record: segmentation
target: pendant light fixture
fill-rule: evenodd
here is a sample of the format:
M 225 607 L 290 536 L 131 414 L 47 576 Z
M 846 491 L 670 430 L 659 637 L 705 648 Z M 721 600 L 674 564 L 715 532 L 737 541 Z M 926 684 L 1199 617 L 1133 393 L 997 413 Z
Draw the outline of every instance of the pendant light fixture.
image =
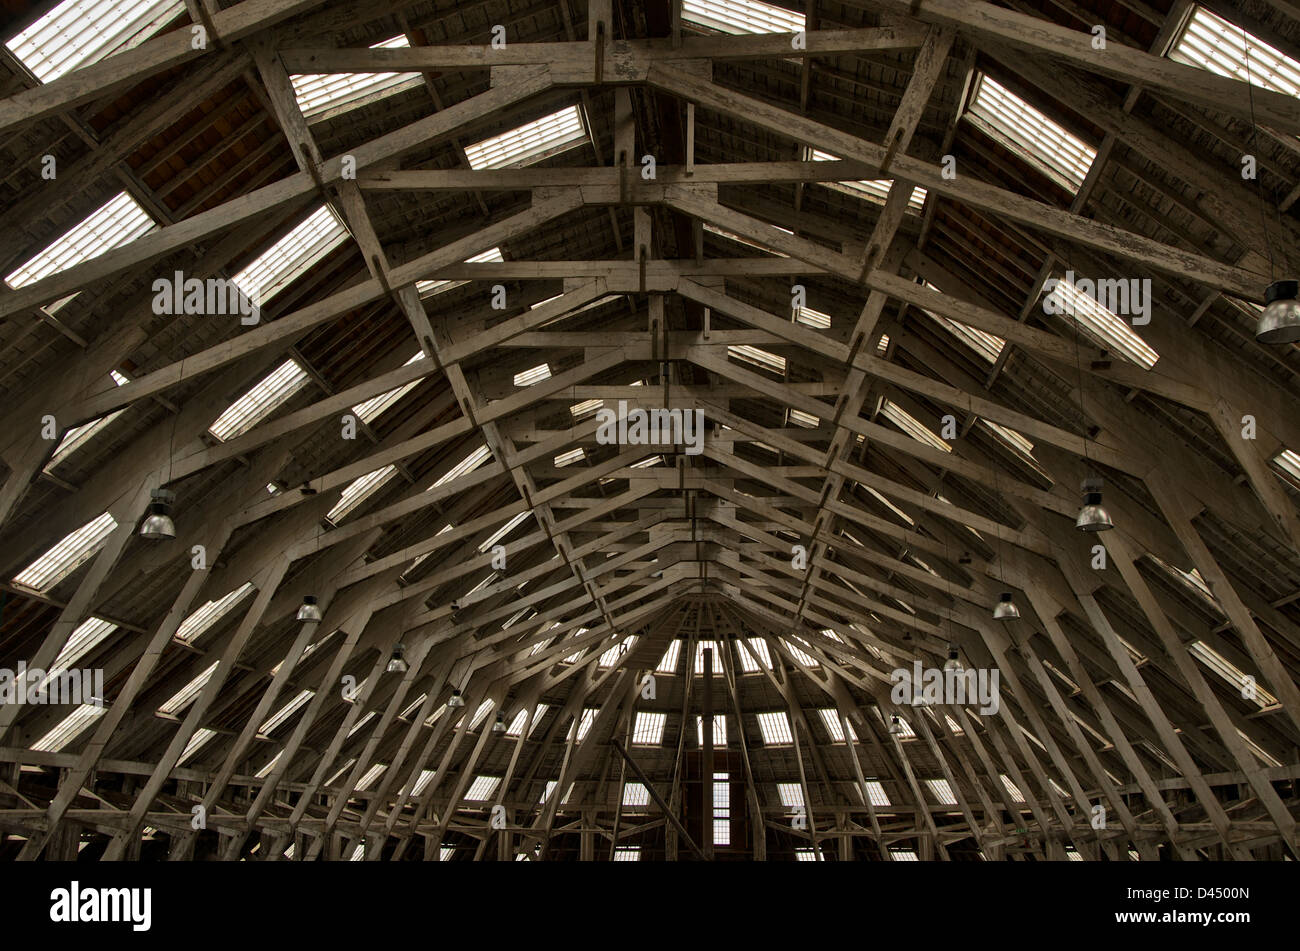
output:
M 897 715 L 893 715 L 887 732 L 891 735 L 902 735 L 904 731 L 900 719 Z
M 390 673 L 404 673 L 408 671 L 409 667 L 403 656 L 403 645 L 399 644 L 394 646 L 391 657 L 387 665 L 386 670 Z
M 453 690 L 452 694 L 448 701 L 448 707 L 451 708 L 465 707 L 465 701 L 461 694 L 461 690 L 457 688 Z
M 505 717 L 504 712 L 498 712 L 491 731 L 495 734 L 500 735 L 505 733 L 507 728 L 505 721 Z
M 147 515 L 141 524 L 139 534 L 142 538 L 153 540 L 164 540 L 174 538 L 176 534 L 174 522 L 170 515 L 171 506 L 176 496 L 170 490 L 153 489 Z
M 1300 342 L 1300 288 L 1300 282 L 1293 280 L 1282 280 L 1269 283 L 1265 293 L 1266 305 L 1256 325 L 1256 339 L 1262 343 L 1275 345 L 1288 344 Z
M 313 595 L 305 595 L 302 604 L 297 612 L 296 619 L 300 621 L 318 622 L 323 619 L 323 614 L 318 604 L 317 598 Z
M 1102 504 L 1102 479 L 1087 479 L 1082 482 L 1082 488 L 1084 495 L 1084 504 L 1076 519 L 1076 528 L 1088 532 L 1099 532 L 1114 528 L 1112 519 Z
M 958 651 L 955 645 L 950 644 L 948 649 L 947 656 L 943 666 L 945 671 L 954 671 L 961 672 L 964 668 L 958 656 Z
M 1000 596 L 999 602 L 995 607 L 993 611 L 993 617 L 995 620 L 1006 621 L 1012 619 L 1016 619 L 1020 617 L 1020 613 L 1012 598 L 1012 594 L 1008 592 L 1003 592 Z

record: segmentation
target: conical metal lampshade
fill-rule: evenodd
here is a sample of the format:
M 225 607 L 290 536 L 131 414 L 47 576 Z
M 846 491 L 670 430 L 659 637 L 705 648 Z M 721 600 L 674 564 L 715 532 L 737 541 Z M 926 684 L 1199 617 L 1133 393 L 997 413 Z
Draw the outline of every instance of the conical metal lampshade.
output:
M 165 503 L 155 502 L 149 505 L 149 513 L 142 523 L 139 532 L 141 537 L 152 540 L 162 540 L 174 538 L 176 534 L 174 522 L 168 513 L 169 508 Z
M 448 701 L 448 707 L 456 708 L 465 706 L 465 702 L 459 689 L 455 689 Z
M 954 647 L 950 647 L 947 654 L 947 658 L 943 666 L 945 670 L 959 671 L 963 670 L 963 666 L 958 656 L 958 650 Z
M 902 723 L 897 715 L 891 717 L 890 725 L 887 732 L 891 735 L 901 735 L 903 732 Z
M 1268 344 L 1286 344 L 1300 342 L 1300 302 L 1297 298 L 1300 293 L 1300 282 L 1289 280 L 1271 282 L 1266 291 L 1266 305 L 1257 323 L 1256 336 L 1258 341 Z
M 1003 593 L 1000 597 L 999 603 L 995 607 L 993 611 L 993 617 L 997 620 L 1006 620 L 1015 619 L 1020 617 L 1020 613 L 1017 607 L 1013 601 L 1011 593 Z
M 317 622 L 321 621 L 323 617 L 322 611 L 318 605 L 316 596 L 310 595 L 305 596 L 296 616 L 296 620 Z
M 403 656 L 403 648 L 398 644 L 394 649 L 386 668 L 387 672 L 392 673 L 405 673 L 410 668 Z

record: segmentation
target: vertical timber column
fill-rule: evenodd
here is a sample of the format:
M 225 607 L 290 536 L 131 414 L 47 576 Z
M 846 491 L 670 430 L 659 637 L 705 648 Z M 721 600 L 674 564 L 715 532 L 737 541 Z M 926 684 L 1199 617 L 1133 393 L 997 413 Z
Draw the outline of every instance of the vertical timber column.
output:
M 703 803 L 702 807 L 704 819 L 703 836 L 703 849 L 706 860 L 711 861 L 714 857 L 714 839 L 712 827 L 714 809 L 713 800 L 713 726 L 712 693 L 713 657 L 712 648 L 704 648 L 703 653 L 703 683 L 701 703 L 702 763 Z

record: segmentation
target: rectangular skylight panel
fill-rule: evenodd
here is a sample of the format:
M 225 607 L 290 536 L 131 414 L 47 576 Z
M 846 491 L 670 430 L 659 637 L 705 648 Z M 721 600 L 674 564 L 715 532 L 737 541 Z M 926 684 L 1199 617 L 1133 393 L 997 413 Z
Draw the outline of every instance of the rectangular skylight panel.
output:
M 644 807 L 648 805 L 650 800 L 649 792 L 646 786 L 639 782 L 627 782 L 624 786 L 622 801 L 623 807 Z
M 421 380 L 414 380 L 408 383 L 381 394 L 352 407 L 352 412 L 362 421 L 369 424 L 413 389 L 420 384 Z M 402 365 L 408 366 L 425 358 L 425 354 L 420 350 Z
M 291 397 L 307 383 L 308 375 L 296 361 L 288 359 L 236 401 L 212 423 L 208 430 L 213 437 L 223 442 L 247 432 Z
M 730 789 L 729 782 L 730 774 L 726 772 L 714 772 L 712 788 L 713 812 L 713 844 L 726 846 L 731 844 L 730 815 Z
M 525 511 L 514 516 L 482 543 L 477 549 L 480 554 L 486 552 L 507 536 L 520 524 L 531 515 L 531 511 Z
M 729 34 L 793 33 L 803 31 L 805 19 L 803 14 L 757 0 L 683 0 L 681 14 L 682 21 Z
M 91 651 L 115 630 L 119 626 L 104 619 L 92 616 L 75 628 L 65 645 L 49 668 L 49 676 L 53 676 L 66 670 Z
M 1243 690 L 1247 682 L 1245 673 L 1208 645 L 1198 640 L 1188 645 L 1188 650 L 1195 658 L 1228 683 L 1239 693 Z M 1256 681 L 1253 686 L 1255 696 L 1253 702 L 1261 708 L 1277 705 L 1279 701 Z
M 348 732 L 347 737 L 349 739 L 358 732 L 364 728 L 366 724 L 370 722 L 376 715 L 375 711 L 370 711 L 355 722 Z
M 1077 191 L 1085 179 L 1096 155 L 1096 150 L 1065 128 L 985 74 L 979 74 L 967 114 L 990 135 L 1070 189 Z
M 437 294 L 470 283 L 467 281 L 440 280 L 427 279 L 416 282 L 416 288 L 421 297 Z M 464 263 L 500 263 L 505 260 L 499 247 L 495 247 L 467 258 Z
M 341 73 L 290 75 L 299 107 L 306 118 L 310 119 L 326 112 L 339 112 L 419 84 L 421 80 L 420 73 Z M 404 34 L 372 45 L 371 49 L 409 48 L 409 41 Z
M 881 179 L 877 180 L 853 180 L 837 182 L 827 182 L 819 183 L 827 187 L 857 197 L 866 199 L 882 205 L 886 202 L 893 183 L 893 179 Z M 928 190 L 916 185 L 909 196 L 908 211 L 918 215 L 923 209 Z M 808 154 L 813 161 L 838 161 L 838 156 L 816 149 L 811 149 Z
M 790 639 L 783 639 L 783 643 L 797 662 L 802 666 L 806 668 L 818 668 L 820 665 L 816 658 L 802 650 Z
M 107 711 L 107 706 L 83 703 L 31 746 L 32 750 L 51 752 L 59 752 L 74 740 L 93 722 Z
M 817 857 L 812 848 L 803 847 L 795 849 L 796 860 L 800 862 L 814 862 L 818 861 Z
M 789 422 L 794 425 L 804 428 L 816 428 L 820 423 L 820 418 L 796 409 L 789 409 L 788 414 Z
M 174 638 L 185 643 L 192 643 L 253 590 L 253 584 L 247 582 L 216 601 L 210 600 L 187 617 L 179 626 Z
M 125 412 L 123 408 L 66 431 L 49 462 L 44 466 L 44 471 L 49 472 Z M 122 386 L 129 382 L 128 378 L 117 370 L 110 372 L 110 378 L 115 385 Z
M 585 458 L 585 451 L 580 447 L 576 448 L 554 456 L 553 461 L 554 465 L 558 468 L 562 468 L 580 461 Z
M 494 701 L 489 699 L 482 702 L 476 710 L 469 724 L 469 730 L 475 730 L 483 722 L 494 706 Z
M 501 777 L 480 775 L 476 777 L 464 795 L 464 799 L 468 801 L 484 801 L 490 798 L 496 791 L 501 781 Z
M 649 746 L 656 746 L 661 744 L 666 721 L 666 714 L 656 712 L 638 711 L 634 726 L 632 740 L 632 745 Z
M 704 651 L 708 648 L 712 653 L 712 672 L 714 676 L 721 676 L 723 673 L 719 642 L 712 640 L 702 640 L 697 642 L 694 670 L 696 677 L 704 674 Z
M 714 715 L 713 720 L 713 744 L 715 748 L 727 746 L 726 715 Z M 696 715 L 697 737 L 697 743 L 701 749 L 704 742 L 703 717 Z
M 1000 779 L 1012 801 L 1021 803 L 1025 802 L 1023 794 L 1013 781 L 1006 774 L 1000 774 Z
M 572 738 L 575 725 L 577 728 L 577 743 L 583 742 L 592 726 L 599 711 L 599 708 L 585 708 L 582 713 L 580 719 L 576 717 L 572 725 L 566 738 Z
M 1097 301 L 1093 295 L 1081 293 L 1074 285 L 1060 278 L 1048 296 L 1052 312 L 1072 317 L 1084 331 L 1097 344 L 1148 370 L 1158 361 L 1159 355 L 1121 318 Z
M 918 441 L 937 449 L 947 452 L 951 452 L 951 446 L 900 406 L 886 399 L 882 403 L 880 411 L 881 415 L 892 422 L 905 433 Z
M 703 227 L 704 231 L 727 239 L 748 247 L 781 257 L 789 257 L 785 253 L 766 246 L 751 239 L 709 223 L 705 223 Z M 785 231 L 787 229 L 779 229 Z
M 674 639 L 668 647 L 656 668 L 657 673 L 672 674 L 676 672 L 682 641 L 679 639 Z
M 480 446 L 436 481 L 432 487 L 437 488 L 470 473 L 488 460 L 491 456 L 490 450 L 485 446 Z
M 787 808 L 805 808 L 805 803 L 802 786 L 797 783 L 778 783 L 777 787 L 780 800 L 783 806 Z
M 431 769 L 421 769 L 419 777 L 411 790 L 410 797 L 417 798 L 425 791 L 436 775 L 436 771 Z
M 111 514 L 106 512 L 69 534 L 48 551 L 33 562 L 12 580 L 15 584 L 43 594 L 52 588 L 92 557 L 106 541 L 117 525 Z
M 288 720 L 291 716 L 314 696 L 314 691 L 305 689 L 289 701 L 283 707 L 264 722 L 259 728 L 258 733 L 262 735 L 269 735 Z
M 834 742 L 843 743 L 845 735 L 838 711 L 832 708 L 820 708 L 818 712 L 828 733 Z M 849 734 L 852 740 L 856 742 L 858 738 L 850 722 L 849 729 Z
M 614 857 L 614 861 L 619 862 L 627 862 L 640 861 L 641 853 L 641 848 L 638 846 L 631 846 L 625 847 L 621 846 L 615 848 Z
M 598 667 L 606 669 L 616 666 L 636 642 L 636 635 L 631 635 L 603 652 L 598 661 Z
M 816 329 L 828 329 L 831 325 L 831 316 L 804 306 L 795 311 L 794 319 L 797 322 Z
M 1272 463 L 1287 479 L 1295 487 L 1300 490 L 1300 455 L 1289 449 L 1285 449 L 1272 459 Z
M 347 239 L 348 232 L 329 205 L 324 205 L 256 258 L 232 278 L 233 283 L 252 301 L 263 304 L 304 274 L 331 251 Z
M 216 731 L 208 728 L 199 728 L 191 738 L 177 763 L 178 766 L 182 766 L 208 742 L 216 735 Z
M 380 488 L 397 473 L 395 465 L 390 464 L 356 479 L 343 490 L 339 500 L 326 515 L 327 520 L 336 525 L 349 513 Z
M 99 256 L 110 250 L 128 244 L 154 227 L 154 221 L 127 192 L 121 192 L 40 252 L 5 277 L 5 283 L 14 288 L 20 288 Z
M 919 858 L 914 850 L 892 849 L 890 851 L 892 861 L 900 861 L 919 862 Z
M 943 779 L 928 779 L 923 781 L 925 782 L 931 794 L 940 805 L 957 805 L 957 801 L 947 780 Z
M 357 791 L 364 791 L 369 789 L 378 779 L 387 768 L 387 764 L 380 763 L 376 763 L 365 772 L 358 782 L 356 788 Z
M 1198 6 L 1169 55 L 1175 61 L 1204 68 L 1220 75 L 1250 82 L 1259 87 L 1293 96 L 1300 95 L 1300 63 L 1207 9 Z
M 869 800 L 873 806 L 888 807 L 891 803 L 884 789 L 883 784 L 876 780 L 867 780 L 866 784 Z
M 603 400 L 590 399 L 570 405 L 570 412 L 575 421 L 588 414 L 594 413 L 603 406 Z
M 728 349 L 728 355 L 741 361 L 781 375 L 785 375 L 786 367 L 786 358 L 749 345 L 730 345 Z
M 176 716 L 192 702 L 211 678 L 219 662 L 214 661 L 210 666 L 174 695 L 159 708 L 159 712 L 171 716 Z
M 547 362 L 515 374 L 513 378 L 513 385 L 517 387 L 525 387 L 533 385 L 551 377 L 551 371 Z
M 10 51 L 43 83 L 48 83 L 71 71 L 135 46 L 147 39 L 186 9 L 183 0 L 64 0 L 6 43 Z
M 748 654 L 753 665 L 753 672 L 759 672 L 759 664 L 769 670 L 774 669 L 767 643 L 761 638 L 749 638 L 742 643 L 738 641 L 738 645 L 745 649 L 741 651 L 742 657 Z
M 782 711 L 767 713 L 757 713 L 757 720 L 765 746 L 793 744 L 793 738 L 789 721 L 787 714 Z
M 465 153 L 473 170 L 509 168 L 531 164 L 580 145 L 586 140 L 586 134 L 579 108 L 574 105 L 466 147 Z

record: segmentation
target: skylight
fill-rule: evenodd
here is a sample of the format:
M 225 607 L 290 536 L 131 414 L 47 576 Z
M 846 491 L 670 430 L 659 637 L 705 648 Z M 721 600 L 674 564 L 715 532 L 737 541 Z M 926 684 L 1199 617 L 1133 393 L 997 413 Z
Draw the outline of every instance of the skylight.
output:
M 4 280 L 11 288 L 20 288 L 99 256 L 115 248 L 128 244 L 154 227 L 154 221 L 127 192 L 121 192 L 36 255 L 6 276 Z
M 514 516 L 495 532 L 479 545 L 477 550 L 481 554 L 486 552 L 498 543 L 531 515 L 531 511 L 525 511 Z
M 489 699 L 480 703 L 469 723 L 469 730 L 475 730 L 485 719 L 494 707 L 494 701 Z
M 792 33 L 803 31 L 805 22 L 803 14 L 757 0 L 682 0 L 681 15 L 682 21 L 729 34 Z
M 176 640 L 186 643 L 191 643 L 212 626 L 252 590 L 254 585 L 247 582 L 216 601 L 210 600 L 187 617 L 179 626 L 174 636 Z
M 725 747 L 727 743 L 726 715 L 714 715 L 713 720 L 713 747 Z M 703 717 L 696 715 L 697 741 L 700 748 L 704 746 Z
M 1021 803 L 1025 802 L 1025 798 L 1020 790 L 1012 780 L 1006 774 L 1000 774 L 1000 779 L 1012 801 Z
M 11 52 L 43 83 L 48 83 L 71 71 L 138 45 L 186 9 L 183 0 L 65 0 L 6 43 Z
M 814 862 L 818 861 L 817 857 L 812 848 L 805 847 L 795 848 L 796 860 L 800 862 Z
M 599 711 L 599 708 L 584 708 L 580 719 L 576 718 L 571 725 L 569 732 L 566 738 L 572 738 L 575 725 L 577 728 L 577 742 L 582 743 L 592 726 Z
M 125 412 L 125 407 L 90 422 L 68 429 L 61 440 L 49 462 L 44 466 L 44 471 L 49 472 Z M 129 382 L 128 378 L 114 369 L 110 374 L 110 378 L 115 385 L 122 386 Z
M 68 535 L 12 579 L 15 584 L 43 594 L 55 586 L 93 556 L 106 541 L 118 524 L 110 514 L 106 512 Z
M 513 375 L 513 385 L 517 387 L 525 387 L 533 385 L 551 377 L 551 371 L 548 364 L 544 363 Z
M 419 73 L 333 73 L 296 75 L 290 77 L 299 107 L 306 118 L 311 119 L 327 112 L 337 113 L 392 94 L 420 83 L 421 78 Z M 401 35 L 370 45 L 371 49 L 409 48 L 409 41 L 405 35 Z
M 786 713 L 782 711 L 767 713 L 757 713 L 757 720 L 765 746 L 793 744 L 793 738 L 788 717 Z
M 422 297 L 443 292 L 470 283 L 466 281 L 438 280 L 426 279 L 415 282 L 417 291 Z M 472 256 L 466 259 L 464 263 L 500 263 L 505 260 L 499 247 L 495 247 L 488 250 Z
M 1259 87 L 1293 96 L 1300 96 L 1300 63 L 1249 33 L 1199 5 L 1169 55 L 1175 61 L 1204 68 L 1220 75 L 1250 82 Z
M 305 273 L 331 251 L 347 239 L 348 233 L 329 205 L 324 205 L 257 257 L 231 279 L 250 300 L 262 305 Z
M 795 310 L 794 321 L 816 329 L 829 329 L 832 321 L 831 316 L 804 306 Z
M 947 780 L 943 779 L 926 779 L 924 781 L 928 788 L 931 794 L 940 805 L 957 805 L 957 801 Z
M 1287 479 L 1295 487 L 1300 490 L 1300 455 L 1289 449 L 1285 449 L 1272 459 L 1272 463 Z
M 1150 347 L 1117 315 L 1097 301 L 1093 295 L 1082 293 L 1061 277 L 1044 300 L 1044 312 L 1068 315 L 1074 318 L 1087 335 L 1099 345 L 1148 370 L 1159 360 L 1159 354 Z
M 291 716 L 314 696 L 314 691 L 305 689 L 283 706 L 280 710 L 265 721 L 259 728 L 258 733 L 264 736 L 268 736 L 287 721 Z
M 791 424 L 804 428 L 816 428 L 820 423 L 819 418 L 796 409 L 788 409 L 788 419 Z
M 760 638 L 750 638 L 745 641 L 737 641 L 742 668 L 747 673 L 759 672 L 763 666 L 772 671 L 773 666 L 766 642 Z
M 357 791 L 365 791 L 371 787 L 387 768 L 387 764 L 377 763 L 370 767 L 362 776 L 359 780 L 356 787 Z
M 783 806 L 787 808 L 805 808 L 805 803 L 802 786 L 797 783 L 777 783 L 778 796 Z
M 844 742 L 844 732 L 838 711 L 831 708 L 820 708 L 818 712 L 828 733 L 834 742 L 840 743 Z M 858 739 L 856 732 L 850 722 L 849 727 L 849 735 L 855 743 Z
M 465 152 L 471 168 L 475 170 L 517 167 L 532 164 L 583 144 L 587 138 L 583 121 L 578 107 L 574 105 L 466 147 Z
M 646 786 L 639 782 L 627 782 L 624 786 L 622 801 L 622 807 L 644 807 L 648 805 L 650 800 L 649 792 Z
M 864 198 L 882 205 L 886 202 L 893 183 L 893 179 L 880 179 L 818 183 L 825 187 L 860 198 Z M 918 215 L 923 209 L 927 194 L 927 190 L 920 186 L 914 186 L 908 201 L 908 212 Z M 815 149 L 810 149 L 808 154 L 812 161 L 837 161 L 838 156 Z
M 729 345 L 728 350 L 728 355 L 741 361 L 781 375 L 785 375 L 786 367 L 786 358 L 749 345 Z
M 1198 660 L 1233 687 L 1239 693 L 1243 690 L 1247 682 L 1245 673 L 1204 642 L 1197 640 L 1188 645 L 1189 652 Z M 1261 708 L 1277 705 L 1279 701 L 1256 681 L 1254 685 L 1254 703 Z
M 158 709 L 160 713 L 171 716 L 176 716 L 194 700 L 215 672 L 218 662 L 214 661 L 211 665 L 175 694 Z
M 704 651 L 708 648 L 712 653 L 712 676 L 721 676 L 723 672 L 719 642 L 712 640 L 697 640 L 694 670 L 694 675 L 699 676 L 704 675 Z
M 389 464 L 356 479 L 344 489 L 338 501 L 326 515 L 327 520 L 336 525 L 367 498 L 379 489 L 397 473 L 396 465 Z
M 223 442 L 247 432 L 291 397 L 308 382 L 308 375 L 296 361 L 289 359 L 282 364 L 235 402 L 212 423 L 208 430 L 213 437 Z
M 217 735 L 215 730 L 207 728 L 199 728 L 192 736 L 178 761 L 177 765 L 182 766 L 210 740 Z
M 755 249 L 787 259 L 789 255 L 774 249 L 731 231 L 706 222 L 703 227 L 704 231 L 727 239 L 751 248 Z M 788 234 L 794 234 L 790 230 L 782 228 L 777 229 Z
M 528 710 L 520 710 L 507 728 L 506 735 L 512 737 L 519 737 L 523 735 L 523 731 L 528 719 Z M 548 704 L 538 704 L 535 708 L 533 719 L 533 729 L 535 730 L 548 708 Z
M 82 704 L 42 737 L 32 744 L 31 749 L 36 751 L 59 752 L 75 739 L 93 722 L 107 711 L 107 706 L 92 704 Z
M 889 807 L 891 803 L 884 789 L 883 784 L 876 780 L 866 780 L 867 793 L 872 806 Z
M 899 861 L 920 862 L 915 850 L 896 849 L 890 848 L 891 861 Z
M 731 775 L 727 772 L 714 772 L 712 787 L 713 813 L 713 845 L 730 845 L 730 789 L 729 780 Z
M 1097 152 L 1080 138 L 1010 91 L 985 74 L 979 74 L 966 115 L 988 134 L 1072 191 L 1077 191 L 1085 179 Z
M 492 453 L 486 446 L 480 446 L 472 452 L 459 463 L 453 467 L 433 484 L 432 488 L 436 488 L 470 473 L 489 459 Z
M 416 379 L 412 381 L 376 396 L 352 407 L 352 412 L 362 421 L 368 424 L 417 386 L 421 381 Z M 424 359 L 425 355 L 422 351 L 418 351 L 402 365 L 405 367 Z
M 421 772 L 417 780 L 410 793 L 410 797 L 417 798 L 425 791 L 436 775 L 436 770 L 424 768 Z
M 672 674 L 676 672 L 682 641 L 679 639 L 675 639 L 669 643 L 668 647 L 656 668 L 657 673 Z
M 797 662 L 802 666 L 808 668 L 818 668 L 820 665 L 816 658 L 802 650 L 788 639 L 783 639 L 783 643 Z
M 74 629 L 67 642 L 50 666 L 48 675 L 52 677 L 66 670 L 91 651 L 115 630 L 118 625 L 104 619 L 92 616 Z
M 639 846 L 620 846 L 615 848 L 613 861 L 619 862 L 640 861 L 641 849 Z
M 643 746 L 656 746 L 661 744 L 666 721 L 666 714 L 654 712 L 638 711 L 633 729 L 632 744 Z
M 598 661 L 598 667 L 607 669 L 616 666 L 625 654 L 630 651 L 636 640 L 636 635 L 630 635 L 622 641 L 607 649 L 600 657 Z
M 544 805 L 558 784 L 559 781 L 551 780 L 547 781 L 545 789 L 538 803 Z M 567 803 L 573 790 L 574 783 L 571 783 L 564 795 L 560 805 Z
M 880 411 L 881 415 L 892 422 L 905 433 L 918 441 L 937 449 L 947 452 L 951 452 L 951 446 L 900 406 L 886 399 L 882 402 Z
M 490 798 L 495 792 L 501 781 L 501 777 L 487 776 L 481 775 L 476 777 L 464 795 L 465 801 L 484 801 Z

